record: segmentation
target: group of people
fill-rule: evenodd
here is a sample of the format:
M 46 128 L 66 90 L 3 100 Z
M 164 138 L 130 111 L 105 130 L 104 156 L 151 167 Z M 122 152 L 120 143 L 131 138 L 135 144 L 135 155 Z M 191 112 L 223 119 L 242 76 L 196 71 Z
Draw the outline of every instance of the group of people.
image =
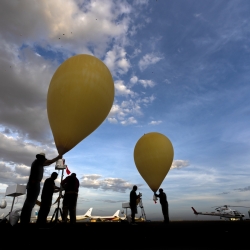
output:
M 63 196 L 63 207 L 62 220 L 67 223 L 69 213 L 70 217 L 70 223 L 76 223 L 76 208 L 78 193 L 79 185 L 79 181 L 74 173 L 64 179 L 61 183 L 61 187 L 56 187 L 55 182 L 58 176 L 57 172 L 53 172 L 50 177 L 46 179 L 44 183 L 42 192 L 41 197 L 40 209 L 38 213 L 37 221 L 36 223 L 41 226 L 46 224 L 48 215 L 52 204 L 53 193 L 59 192 L 62 188 L 65 192 Z M 20 218 L 20 223 L 24 225 L 30 223 L 31 212 L 37 201 L 38 196 L 40 192 L 40 183 L 43 177 L 44 167 L 50 165 L 63 157 L 59 155 L 55 158 L 51 160 L 47 160 L 44 153 L 40 153 L 36 155 L 36 158 L 32 164 L 29 179 L 27 185 L 27 192 L 26 199 L 23 206 Z
M 76 223 L 76 209 L 78 194 L 79 185 L 79 181 L 74 173 L 62 180 L 60 188 L 55 185 L 55 181 L 59 175 L 55 172 L 53 172 L 50 177 L 46 179 L 44 183 L 42 192 L 41 197 L 40 209 L 38 213 L 37 224 L 44 225 L 47 221 L 47 217 L 50 211 L 51 206 L 52 202 L 53 193 L 59 192 L 62 188 L 65 192 L 63 196 L 63 205 L 62 220 L 67 223 L 69 213 L 70 217 L 70 223 Z M 44 167 L 49 165 L 55 162 L 60 159 L 62 159 L 62 155 L 59 155 L 55 158 L 51 160 L 47 160 L 44 153 L 38 153 L 36 157 L 32 164 L 29 179 L 27 185 L 27 192 L 26 199 L 23 206 L 20 218 L 20 223 L 24 225 L 29 223 L 31 215 L 32 210 L 36 203 L 40 192 L 40 183 L 43 177 Z M 135 185 L 130 193 L 130 202 L 132 225 L 136 224 L 135 223 L 135 215 L 137 211 L 138 198 L 139 200 L 141 195 L 136 195 L 137 186 Z M 156 197 L 160 197 L 160 203 L 162 207 L 162 211 L 164 218 L 164 223 L 169 223 L 168 206 L 167 197 L 162 188 L 159 189 L 159 194 L 154 193 Z

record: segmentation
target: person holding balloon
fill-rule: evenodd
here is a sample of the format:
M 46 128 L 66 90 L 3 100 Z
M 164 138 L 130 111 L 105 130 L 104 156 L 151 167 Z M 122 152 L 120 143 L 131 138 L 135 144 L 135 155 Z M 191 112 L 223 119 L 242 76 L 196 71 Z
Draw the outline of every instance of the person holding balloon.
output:
M 26 199 L 23 206 L 20 218 L 20 223 L 24 225 L 25 225 L 29 224 L 32 210 L 36 203 L 38 195 L 39 195 L 40 191 L 40 183 L 43 177 L 44 169 L 44 167 L 49 165 L 57 161 L 57 160 L 62 158 L 62 155 L 58 155 L 58 156 L 51 160 L 46 159 L 45 155 L 44 153 L 40 153 L 36 155 L 36 159 L 33 162 L 31 166 L 30 174 L 26 189 L 27 189 L 27 192 Z
M 174 151 L 173 146 L 170 140 L 164 135 L 160 133 L 156 132 L 149 132 L 151 133 L 144 134 L 137 142 L 134 149 L 134 160 L 138 171 L 146 182 L 155 195 L 153 198 L 156 204 L 156 197 L 159 197 L 162 208 L 162 212 L 164 217 L 164 222 L 167 223 L 169 222 L 168 207 L 167 197 L 162 188 L 159 189 L 159 195 L 156 194 L 156 192 L 160 186 L 171 167 L 173 161 Z
M 160 198 L 160 203 L 162 207 L 162 211 L 164 218 L 164 223 L 169 223 L 169 217 L 168 206 L 167 197 L 165 193 L 164 193 L 162 188 L 159 189 L 159 194 L 154 193 L 155 196 Z

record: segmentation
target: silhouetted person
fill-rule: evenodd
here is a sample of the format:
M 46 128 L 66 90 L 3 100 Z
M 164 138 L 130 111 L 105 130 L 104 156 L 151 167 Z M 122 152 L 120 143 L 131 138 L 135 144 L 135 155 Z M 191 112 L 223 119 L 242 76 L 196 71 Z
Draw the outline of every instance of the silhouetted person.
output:
M 53 172 L 50 177 L 45 180 L 42 192 L 41 198 L 41 202 L 40 209 L 38 213 L 37 224 L 41 225 L 45 225 L 47 221 L 47 217 L 50 211 L 51 206 L 52 202 L 53 193 L 58 192 L 59 192 L 60 188 L 55 186 L 55 184 L 54 180 L 56 180 L 58 175 L 56 172 Z
M 39 195 L 40 191 L 40 183 L 43 177 L 44 167 L 49 165 L 62 158 L 63 157 L 59 155 L 55 158 L 51 160 L 46 159 L 45 155 L 44 153 L 40 153 L 36 155 L 36 160 L 34 160 L 31 166 L 30 174 L 29 179 L 27 185 L 27 192 L 26 199 L 23 206 L 20 218 L 20 223 L 24 225 L 25 224 L 29 224 L 32 210 L 36 203 L 38 195 Z
M 136 194 L 137 186 L 135 185 L 134 184 L 133 188 L 130 193 L 130 204 L 131 214 L 132 224 L 135 224 L 135 215 L 137 212 L 137 199 L 141 196 Z
M 156 197 L 159 197 L 160 199 L 160 203 L 162 207 L 162 211 L 164 218 L 164 223 L 169 223 L 169 219 L 168 206 L 167 197 L 165 193 L 164 193 L 162 188 L 160 188 L 159 191 L 159 195 L 155 193 L 154 193 Z
M 68 213 L 69 211 L 70 219 L 70 223 L 76 223 L 76 209 L 78 193 L 79 185 L 79 181 L 77 178 L 75 173 L 72 173 L 72 174 L 64 179 L 61 184 L 65 191 L 63 202 L 63 221 L 67 223 L 67 219 Z

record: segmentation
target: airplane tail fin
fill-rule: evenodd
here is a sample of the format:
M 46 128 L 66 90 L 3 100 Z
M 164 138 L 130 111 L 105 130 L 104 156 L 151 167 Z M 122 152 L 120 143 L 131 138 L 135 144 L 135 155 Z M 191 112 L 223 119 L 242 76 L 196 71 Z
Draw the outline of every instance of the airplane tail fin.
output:
M 84 216 L 89 217 L 91 217 L 91 215 L 93 208 L 90 208 L 84 215 Z
M 113 216 L 115 217 L 119 217 L 120 210 L 117 210 Z
M 195 207 L 191 207 L 194 213 L 194 214 L 198 215 L 198 212 L 193 208 Z

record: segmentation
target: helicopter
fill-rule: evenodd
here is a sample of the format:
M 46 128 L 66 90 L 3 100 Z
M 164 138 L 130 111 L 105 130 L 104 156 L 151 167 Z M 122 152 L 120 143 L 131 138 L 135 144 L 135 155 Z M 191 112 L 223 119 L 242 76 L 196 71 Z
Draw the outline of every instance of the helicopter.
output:
M 195 207 L 191 207 L 194 212 L 195 215 L 205 215 L 216 216 L 220 216 L 220 220 L 221 219 L 223 218 L 227 220 L 234 221 L 240 220 L 242 221 L 245 216 L 245 215 L 236 210 L 229 208 L 232 207 L 242 207 L 244 206 L 238 206 L 222 205 L 224 206 L 220 206 L 212 207 L 213 209 L 214 207 L 216 212 L 198 212 L 193 208 Z M 249 207 L 244 207 L 246 208 L 248 208 Z

